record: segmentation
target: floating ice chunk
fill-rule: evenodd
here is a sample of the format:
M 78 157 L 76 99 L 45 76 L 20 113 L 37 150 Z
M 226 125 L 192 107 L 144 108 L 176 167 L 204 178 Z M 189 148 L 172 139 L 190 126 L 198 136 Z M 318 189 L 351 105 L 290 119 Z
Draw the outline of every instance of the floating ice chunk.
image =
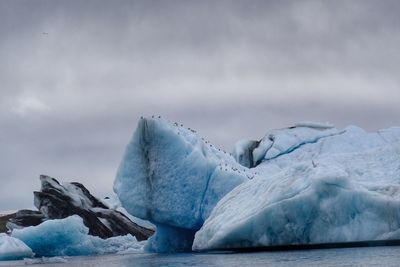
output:
M 113 237 L 106 239 L 102 239 L 95 236 L 88 235 L 89 229 L 84 225 L 81 217 L 74 215 L 64 219 L 50 220 L 44 222 L 37 226 L 28 227 L 21 229 L 16 229 L 12 232 L 12 236 L 21 240 L 30 247 L 37 256 L 44 256 L 48 257 L 55 256 L 65 256 L 86 255 L 101 254 L 116 253 L 129 250 L 142 251 L 145 242 L 138 242 L 135 237 L 130 235 Z
M 33 257 L 33 255 L 34 255 L 32 251 L 25 243 L 20 240 L 3 233 L 0 233 L 0 260 L 18 260 L 20 259 Z

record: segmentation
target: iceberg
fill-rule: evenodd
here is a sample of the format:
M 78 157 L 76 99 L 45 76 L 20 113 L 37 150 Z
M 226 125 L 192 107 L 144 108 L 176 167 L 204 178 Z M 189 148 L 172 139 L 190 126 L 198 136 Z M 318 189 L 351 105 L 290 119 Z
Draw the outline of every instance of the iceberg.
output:
M 117 253 L 126 253 L 139 252 L 143 251 L 144 241 L 139 241 L 133 236 L 129 234 L 124 236 L 118 236 L 105 239 L 95 236 L 89 235 L 89 228 L 84 225 L 82 218 L 77 215 L 74 215 L 63 219 L 48 220 L 36 226 L 32 226 L 21 229 L 14 229 L 11 235 L 14 240 L 19 240 L 24 243 L 34 252 L 36 256 L 42 257 L 87 255 Z
M 327 123 L 302 122 L 288 128 L 272 130 L 259 140 L 242 140 L 236 143 L 232 154 L 223 151 L 202 138 L 193 130 L 177 123 L 171 123 L 162 118 L 141 118 L 123 157 L 115 179 L 114 188 L 124 208 L 132 215 L 151 222 L 158 228 L 146 246 L 146 250 L 162 252 L 186 250 L 202 250 L 301 244 L 309 244 L 400 239 L 400 128 L 392 128 L 369 133 L 353 125 L 340 130 Z
M 0 261 L 7 260 L 20 260 L 20 259 L 33 257 L 34 255 L 32 251 L 25 243 L 20 240 L 3 233 L 0 233 Z
M 84 223 L 89 229 L 89 234 L 105 238 L 130 234 L 134 236 L 139 240 L 145 240 L 153 234 L 153 230 L 137 224 L 124 214 L 124 210 L 118 207 L 117 199 L 108 201 L 115 209 L 107 205 L 106 201 L 102 201 L 93 196 L 86 187 L 81 184 L 76 182 L 68 183 L 60 183 L 54 178 L 44 175 L 40 175 L 41 185 L 41 190 L 34 192 L 34 203 L 39 211 L 24 210 L 20 210 L 11 218 L 7 221 L 7 227 L 10 231 L 29 226 L 35 226 L 52 219 L 60 219 L 68 217 L 72 215 L 78 215 L 82 218 Z
M 158 251 L 163 248 L 174 251 L 190 249 L 194 234 L 202 225 L 217 202 L 227 193 L 235 187 L 254 175 L 252 171 L 242 166 L 228 153 L 213 146 L 210 142 L 199 137 L 195 131 L 178 124 L 169 122 L 160 118 L 144 118 L 139 121 L 138 126 L 126 150 L 116 176 L 114 188 L 124 208 L 132 215 L 151 222 L 157 226 L 156 235 L 149 240 L 149 248 Z M 163 247 L 162 243 L 169 244 Z M 177 247 L 172 247 L 173 243 Z
M 216 206 L 200 230 L 196 233 L 193 245 L 193 250 L 204 250 L 304 244 L 339 243 L 349 242 L 400 239 L 400 128 L 393 128 L 372 133 L 368 133 L 358 127 L 350 126 L 341 131 L 334 132 L 319 138 L 303 138 L 303 142 L 289 142 L 297 127 L 276 132 L 273 140 L 283 139 L 277 144 L 273 144 L 261 154 L 261 163 L 254 167 L 260 175 L 255 179 L 241 184 L 225 196 Z M 274 146 L 279 148 L 270 152 Z

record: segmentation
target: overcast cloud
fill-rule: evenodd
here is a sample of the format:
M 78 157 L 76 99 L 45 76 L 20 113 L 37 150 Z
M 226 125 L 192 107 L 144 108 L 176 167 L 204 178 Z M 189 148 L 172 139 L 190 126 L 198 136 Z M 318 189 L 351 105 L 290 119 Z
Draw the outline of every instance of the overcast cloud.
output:
M 161 115 L 172 121 L 179 121 L 194 129 L 220 147 L 230 150 L 236 140 L 243 138 L 261 138 L 267 130 L 305 120 L 328 121 L 341 128 L 352 123 L 371 131 L 399 124 L 400 98 L 400 1 L 395 1 L 178 1 L 43 1 L 1 0 L 0 6 L 0 177 L 2 184 L 0 191 L 0 211 L 33 207 L 33 191 L 40 187 L 38 177 L 43 173 L 68 181 L 81 181 L 96 195 L 102 197 L 111 194 L 114 176 L 125 147 L 133 132 L 140 116 Z

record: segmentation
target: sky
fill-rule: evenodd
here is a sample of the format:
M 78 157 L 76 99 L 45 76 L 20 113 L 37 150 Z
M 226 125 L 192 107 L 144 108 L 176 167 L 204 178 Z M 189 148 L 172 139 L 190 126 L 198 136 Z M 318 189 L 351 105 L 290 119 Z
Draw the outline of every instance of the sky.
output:
M 97 197 L 111 196 L 114 177 L 125 148 L 135 129 L 140 116 L 160 115 L 168 120 L 181 123 L 193 129 L 219 147 L 231 150 L 235 142 L 243 138 L 260 139 L 270 129 L 285 127 L 299 121 L 314 121 L 329 122 L 340 128 L 353 124 L 370 131 L 400 125 L 400 15 L 400 0 L 279 1 L 256 0 L 230 1 L 122 1 L 1 0 L 0 8 L 0 211 L 33 208 L 33 191 L 40 188 L 39 174 L 46 174 L 64 181 L 80 181 Z

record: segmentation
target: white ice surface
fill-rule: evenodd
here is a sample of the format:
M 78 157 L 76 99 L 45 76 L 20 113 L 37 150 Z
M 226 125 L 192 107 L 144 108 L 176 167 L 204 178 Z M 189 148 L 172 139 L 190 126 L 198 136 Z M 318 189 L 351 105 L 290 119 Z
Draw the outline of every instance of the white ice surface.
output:
M 278 147 L 287 149 L 278 149 L 279 153 L 272 157 L 265 156 L 260 164 L 253 169 L 259 174 L 253 179 L 238 186 L 220 201 L 202 227 L 196 234 L 193 246 L 194 250 L 221 249 L 236 247 L 247 247 L 280 245 L 363 241 L 400 238 L 400 132 L 397 127 L 373 133 L 368 133 L 357 127 L 351 126 L 316 140 L 306 138 L 292 149 L 290 144 L 293 129 L 288 129 L 286 133 L 280 135 L 284 137 Z
M 0 233 L 0 261 L 7 260 L 17 260 L 25 258 L 29 258 L 33 256 L 34 255 L 32 251 L 25 243 L 20 240 L 7 235 L 8 234 Z
M 87 255 L 132 252 L 142 252 L 145 242 L 138 242 L 135 237 L 130 235 L 114 237 L 106 239 L 102 239 L 95 236 L 88 235 L 88 228 L 84 225 L 81 217 L 74 215 L 64 219 L 50 220 L 44 222 L 37 226 L 28 227 L 21 229 L 14 229 L 11 236 L 21 240 L 32 249 L 36 256 L 66 256 Z

